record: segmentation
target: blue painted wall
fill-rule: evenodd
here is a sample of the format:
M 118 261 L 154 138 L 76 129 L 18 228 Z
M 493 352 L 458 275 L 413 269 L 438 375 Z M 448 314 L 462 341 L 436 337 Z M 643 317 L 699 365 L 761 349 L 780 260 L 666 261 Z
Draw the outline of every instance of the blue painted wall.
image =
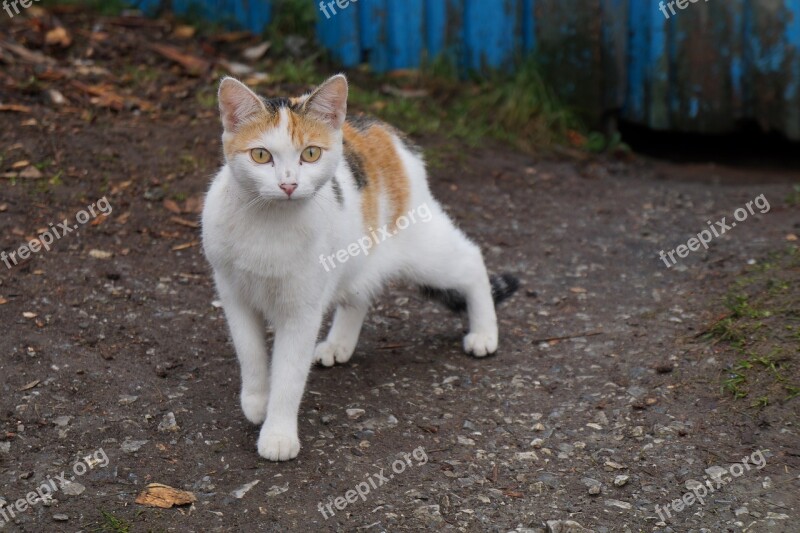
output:
M 418 67 L 426 59 L 445 54 L 463 69 L 511 68 L 522 55 L 536 52 L 548 77 L 562 97 L 596 117 L 612 111 L 633 122 L 659 129 L 711 132 L 731 131 L 743 118 L 756 121 L 766 129 L 780 130 L 795 139 L 800 139 L 800 0 L 713 0 L 693 3 L 666 19 L 657 0 L 348 0 L 340 0 L 343 10 L 333 1 L 327 16 L 318 10 L 318 36 L 321 44 L 346 68 L 368 62 L 376 72 Z M 268 0 L 171 0 L 178 12 L 198 7 L 209 20 L 236 20 L 244 27 L 257 32 L 263 30 L 277 5 Z M 138 4 L 148 9 L 159 6 L 164 0 L 139 0 Z M 319 0 L 308 0 L 317 8 Z

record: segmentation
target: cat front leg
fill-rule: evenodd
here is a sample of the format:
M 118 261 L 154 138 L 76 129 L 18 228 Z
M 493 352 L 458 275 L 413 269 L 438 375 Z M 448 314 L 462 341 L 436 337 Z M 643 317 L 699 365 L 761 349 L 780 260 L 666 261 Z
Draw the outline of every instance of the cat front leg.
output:
M 248 305 L 227 282 L 222 276 L 216 276 L 216 282 L 237 355 L 240 364 L 242 384 L 241 393 L 241 406 L 245 416 L 251 423 L 258 425 L 263 423 L 266 417 L 269 392 L 269 364 L 264 335 L 265 327 L 264 320 L 259 312 Z
M 258 451 L 261 456 L 271 461 L 285 461 L 297 457 L 300 449 L 300 443 L 298 435 L 298 413 L 307 378 L 311 367 L 315 346 L 322 319 L 322 310 L 317 310 L 306 315 L 282 320 L 280 324 L 276 324 L 275 340 L 272 357 L 271 383 L 266 420 L 262 427 L 258 441 Z

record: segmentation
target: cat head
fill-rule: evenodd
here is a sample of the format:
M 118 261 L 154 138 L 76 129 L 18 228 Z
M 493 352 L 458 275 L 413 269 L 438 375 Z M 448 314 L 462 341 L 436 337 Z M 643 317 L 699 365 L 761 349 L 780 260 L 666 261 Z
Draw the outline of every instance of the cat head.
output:
M 296 201 L 310 198 L 334 175 L 342 155 L 342 131 L 347 109 L 348 84 L 344 75 L 335 75 L 309 94 L 298 98 L 262 99 L 242 83 L 232 78 L 225 78 L 219 88 L 219 104 L 224 131 L 222 139 L 225 158 L 236 181 L 248 195 L 268 201 Z

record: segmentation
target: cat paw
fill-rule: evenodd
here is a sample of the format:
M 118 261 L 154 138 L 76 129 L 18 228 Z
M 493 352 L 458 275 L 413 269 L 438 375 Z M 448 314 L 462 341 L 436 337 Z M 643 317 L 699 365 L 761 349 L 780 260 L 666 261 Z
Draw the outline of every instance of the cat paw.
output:
M 345 347 L 335 343 L 326 341 L 317 345 L 314 357 L 315 361 L 325 367 L 332 367 L 336 363 L 346 363 L 352 356 L 353 350 L 349 350 Z
M 256 425 L 260 425 L 265 421 L 266 417 L 268 401 L 268 394 L 250 393 L 242 392 L 241 397 L 241 406 L 245 416 L 250 422 Z
M 470 333 L 464 337 L 464 351 L 468 354 L 478 357 L 484 357 L 492 354 L 496 352 L 498 345 L 498 339 L 497 334 L 479 333 Z
M 271 461 L 287 461 L 297 457 L 300 449 L 300 442 L 296 435 L 292 436 L 283 434 L 271 433 L 264 434 L 262 430 L 262 434 L 259 438 L 257 446 L 259 455 L 264 458 Z

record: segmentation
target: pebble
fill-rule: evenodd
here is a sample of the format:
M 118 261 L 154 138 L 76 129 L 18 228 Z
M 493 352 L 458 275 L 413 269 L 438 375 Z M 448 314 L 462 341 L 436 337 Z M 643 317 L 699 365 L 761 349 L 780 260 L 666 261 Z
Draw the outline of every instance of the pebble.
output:
M 70 416 L 59 416 L 53 420 L 53 422 L 56 426 L 61 427 L 66 427 L 72 419 L 74 417 Z
M 168 412 L 163 418 L 159 424 L 158 429 L 161 432 L 177 432 L 180 428 L 177 424 L 175 416 L 173 412 Z
M 534 425 L 532 429 L 534 430 L 532 431 L 543 431 L 545 430 L 545 426 L 540 422 Z
M 64 522 L 69 520 L 69 516 L 68 515 L 59 513 L 60 514 L 54 514 L 52 518 L 56 521 Z
M 627 510 L 631 509 L 632 505 L 630 503 L 618 500 L 610 499 L 605 501 L 607 507 L 616 507 Z
M 65 495 L 73 496 L 77 496 L 85 492 L 86 488 L 85 486 L 79 483 L 75 482 L 70 482 L 63 486 L 62 491 Z
M 363 416 L 365 415 L 366 411 L 363 409 L 355 408 L 351 408 L 353 409 L 346 409 L 346 413 L 348 417 L 352 420 L 357 420 Z
M 241 499 L 255 486 L 260 483 L 260 480 L 255 480 L 240 487 L 232 492 L 231 491 L 231 496 L 237 499 Z
M 457 440 L 459 444 L 467 446 L 473 446 L 475 445 L 475 441 L 473 439 L 461 436 L 458 436 Z
M 0 442 L 0 453 L 6 454 L 10 453 L 11 443 L 10 441 L 6 441 L 4 442 Z
M 145 445 L 149 441 L 145 440 L 131 440 L 130 437 L 126 437 L 121 446 L 122 451 L 126 453 L 135 453 Z
M 537 438 L 532 441 L 531 442 L 531 446 L 537 449 L 538 449 L 542 448 L 544 441 L 544 440 L 540 438 Z
M 614 485 L 618 487 L 621 487 L 627 484 L 629 480 L 629 476 L 627 475 L 617 475 L 614 480 Z
M 570 520 L 551 520 L 546 522 L 546 533 L 573 533 L 586 532 L 587 530 L 578 522 Z
M 288 491 L 289 490 L 289 486 L 288 482 L 281 486 L 274 485 L 267 491 L 266 495 L 269 497 L 273 497 L 279 495 Z

